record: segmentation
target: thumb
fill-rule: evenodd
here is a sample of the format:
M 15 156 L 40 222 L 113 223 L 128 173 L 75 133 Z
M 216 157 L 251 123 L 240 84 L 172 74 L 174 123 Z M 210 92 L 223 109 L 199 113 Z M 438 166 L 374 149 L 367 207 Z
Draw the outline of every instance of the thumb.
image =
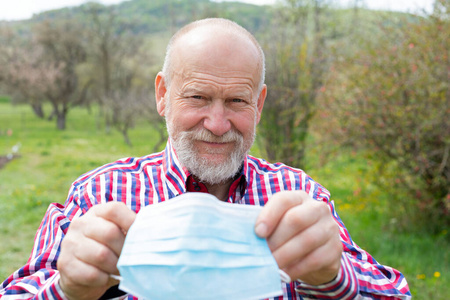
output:
M 282 191 L 273 195 L 265 205 L 259 215 L 255 223 L 255 232 L 258 236 L 262 238 L 266 238 L 270 236 L 273 232 L 284 215 L 288 210 L 295 206 L 300 205 L 307 199 L 308 199 L 309 195 L 303 191 Z
M 107 203 L 103 205 L 102 209 L 95 210 L 95 214 L 99 217 L 101 217 L 115 224 L 125 233 L 129 230 L 130 227 L 133 223 L 136 217 L 136 213 L 127 207 L 124 203 L 112 201 Z

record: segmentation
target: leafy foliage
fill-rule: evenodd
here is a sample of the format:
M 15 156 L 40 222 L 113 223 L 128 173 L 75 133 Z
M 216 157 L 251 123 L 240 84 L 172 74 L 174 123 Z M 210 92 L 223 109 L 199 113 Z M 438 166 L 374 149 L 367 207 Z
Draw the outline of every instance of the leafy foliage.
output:
M 77 105 L 83 105 L 89 108 L 94 101 L 100 104 L 100 115 L 96 118 L 100 127 L 104 123 L 107 133 L 112 126 L 121 132 L 126 143 L 132 145 L 127 133 L 138 118 L 146 118 L 156 127 L 161 128 L 159 142 L 167 139 L 163 119 L 157 115 L 152 95 L 154 94 L 152 82 L 159 67 L 154 58 L 164 52 L 165 40 L 158 48 L 151 45 L 162 36 L 168 36 L 181 26 L 197 18 L 212 17 L 228 17 L 233 14 L 235 19 L 251 30 L 263 25 L 265 20 L 266 10 L 258 6 L 239 3 L 218 3 L 207 0 L 195 1 L 148 1 L 134 0 L 111 6 L 89 3 L 73 8 L 66 8 L 41 13 L 26 21 L 6 23 L 1 27 L 0 38 L 5 41 L 0 47 L 5 67 L 0 66 L 0 81 L 8 94 L 13 95 L 16 102 L 20 101 L 29 103 L 39 117 L 45 117 L 41 105 L 47 101 L 52 103 L 53 109 L 51 116 L 56 116 L 58 129 L 65 129 L 65 120 L 70 108 Z M 31 39 L 31 43 L 19 42 Z
M 390 202 L 393 210 L 406 226 L 418 225 L 436 232 L 450 225 L 450 100 L 450 92 L 448 72 L 450 67 L 449 12 L 447 0 L 447 10 L 436 10 L 435 14 L 413 23 L 402 20 L 399 26 L 381 24 L 379 34 L 359 40 L 361 47 L 350 56 L 342 55 L 334 65 L 324 98 L 328 108 L 326 116 L 339 126 L 329 129 L 335 140 L 338 136 L 341 142 L 368 149 L 371 156 L 379 160 L 380 181 L 386 186 L 393 188 L 393 196 L 398 188 L 407 188 L 410 192 L 408 197 L 399 197 Z
M 53 110 L 52 115 L 57 116 L 57 125 L 60 130 L 65 128 L 66 116 L 71 106 L 78 105 L 85 99 L 88 83 L 83 86 L 80 83 L 76 69 L 78 65 L 86 60 L 86 53 L 83 41 L 83 33 L 78 23 L 70 19 L 65 20 L 59 20 L 51 23 L 47 21 L 40 23 L 33 28 L 33 35 L 31 41 L 20 43 L 13 41 L 12 47 L 0 50 L 7 53 L 7 59 L 4 63 L 2 80 L 6 89 L 20 100 L 26 99 L 33 107 L 36 113 L 42 117 L 41 105 L 43 100 L 47 99 L 52 105 Z
M 319 135 L 316 126 L 314 134 L 326 137 L 323 146 L 335 141 L 338 147 L 348 145 L 366 149 L 383 175 L 379 180 L 389 185 L 394 196 L 406 185 L 411 191 L 410 195 L 396 200 L 397 215 L 414 216 L 436 227 L 448 223 L 449 200 L 448 73 L 449 57 L 448 32 L 448 0 L 436 0 L 436 15 L 420 17 L 407 14 L 385 14 L 386 19 L 380 19 L 380 14 L 362 9 L 336 10 L 331 5 L 335 1 L 303 0 L 286 0 L 272 8 L 238 3 L 181 0 L 161 1 L 130 0 L 111 7 L 89 3 L 76 7 L 42 13 L 27 21 L 7 24 L 12 30 L 1 35 L 0 80 L 5 82 L 15 72 L 17 78 L 7 84 L 14 98 L 28 101 L 38 114 L 43 101 L 51 100 L 56 103 L 71 103 L 60 110 L 67 113 L 69 107 L 83 103 L 88 108 L 95 102 L 101 105 L 96 121 L 98 125 L 113 126 L 121 132 L 126 142 L 132 144 L 127 133 L 139 118 L 147 118 L 160 133 L 160 141 L 165 139 L 164 121 L 155 113 L 151 79 L 159 69 L 168 38 L 177 28 L 195 19 L 207 17 L 229 17 L 258 35 L 266 53 L 268 96 L 259 129 L 261 151 L 271 161 L 282 161 L 297 167 L 304 167 L 310 139 L 312 120 L 323 127 Z M 26 40 L 35 41 L 34 46 L 24 46 Z M 65 28 L 67 20 L 73 21 L 74 27 Z M 12 64 L 14 72 L 5 71 L 5 66 Z M 72 47 L 65 46 L 69 41 L 76 42 Z M 39 31 L 49 35 L 39 38 Z M 340 49 L 333 54 L 330 49 Z
M 119 20 L 116 9 L 92 3 L 86 6 L 84 13 L 87 17 L 86 25 L 89 43 L 89 63 L 85 71 L 85 77 L 94 83 L 90 91 L 91 101 L 96 101 L 99 105 L 101 115 L 104 119 L 107 131 L 112 126 L 119 130 L 122 134 L 126 143 L 131 146 L 132 144 L 128 134 L 129 129 L 133 127 L 137 119 L 150 116 L 157 115 L 153 97 L 154 93 L 153 86 L 148 84 L 154 79 L 154 75 L 147 66 L 152 64 L 153 54 L 147 50 L 148 44 L 144 43 L 142 38 L 132 33 L 133 24 Z M 162 119 L 150 118 L 157 123 L 162 123 Z
M 327 61 L 326 53 L 327 49 L 326 40 L 330 38 L 322 29 L 325 21 L 324 15 L 328 9 L 317 1 L 287 1 L 287 6 L 279 9 L 274 13 L 275 17 L 272 21 L 272 29 L 266 33 L 264 46 L 267 59 L 266 82 L 268 86 L 268 94 L 259 128 L 259 132 L 263 138 L 260 141 L 266 153 L 267 158 L 272 161 L 282 161 L 296 167 L 303 167 L 310 121 L 315 112 L 317 93 L 323 82 Z

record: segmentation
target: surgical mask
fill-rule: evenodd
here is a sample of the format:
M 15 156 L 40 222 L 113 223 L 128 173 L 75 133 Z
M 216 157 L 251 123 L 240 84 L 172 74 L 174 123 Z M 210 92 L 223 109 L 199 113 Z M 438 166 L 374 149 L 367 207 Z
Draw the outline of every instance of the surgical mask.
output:
M 261 207 L 222 202 L 212 195 L 204 193 L 187 193 L 167 201 L 145 207 L 138 214 L 135 221 L 128 232 L 117 266 L 121 275 L 119 288 L 126 292 L 149 300 L 166 299 L 190 299 L 194 300 L 211 299 L 257 299 L 273 297 L 282 294 L 280 274 L 278 268 L 265 239 L 259 238 L 254 231 L 254 225 Z

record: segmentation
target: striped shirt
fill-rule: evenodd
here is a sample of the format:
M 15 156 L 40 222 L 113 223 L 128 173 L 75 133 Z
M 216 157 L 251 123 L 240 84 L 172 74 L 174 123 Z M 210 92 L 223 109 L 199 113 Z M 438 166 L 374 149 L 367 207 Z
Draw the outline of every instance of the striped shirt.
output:
M 84 214 L 94 205 L 111 201 L 121 201 L 137 213 L 142 207 L 158 202 L 165 201 L 192 190 L 205 189 L 192 183 L 192 176 L 180 163 L 169 140 L 165 151 L 138 158 L 125 158 L 98 168 L 81 176 L 72 184 L 65 204 L 51 203 L 37 232 L 32 252 L 25 266 L 17 270 L 0 285 L 0 299 L 65 299 L 59 284 L 59 275 L 56 264 L 60 251 L 61 242 L 67 232 L 71 220 L 78 218 Z M 246 156 L 240 174 L 230 188 L 228 201 L 236 204 L 263 206 L 273 194 L 285 190 L 304 190 L 315 200 L 327 203 L 340 229 L 340 236 L 344 250 L 341 259 L 341 268 L 338 275 L 332 282 L 318 286 L 311 286 L 299 281 L 283 284 L 283 295 L 274 299 L 384 299 L 392 298 L 409 299 L 410 293 L 405 277 L 398 271 L 390 267 L 378 264 L 370 255 L 355 244 L 337 213 L 328 191 L 302 171 L 279 163 L 271 164 L 262 159 Z M 125 299 L 140 299 L 131 295 L 124 295 Z

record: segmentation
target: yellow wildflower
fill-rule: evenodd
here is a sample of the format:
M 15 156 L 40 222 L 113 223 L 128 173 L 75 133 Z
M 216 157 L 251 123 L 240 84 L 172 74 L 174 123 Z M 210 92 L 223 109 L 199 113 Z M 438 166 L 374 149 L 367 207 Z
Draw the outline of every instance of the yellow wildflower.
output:
M 417 279 L 422 280 L 426 278 L 426 275 L 424 274 L 418 274 L 416 277 Z
M 434 273 L 434 277 L 439 278 L 441 275 L 441 273 L 437 271 L 435 272 Z

